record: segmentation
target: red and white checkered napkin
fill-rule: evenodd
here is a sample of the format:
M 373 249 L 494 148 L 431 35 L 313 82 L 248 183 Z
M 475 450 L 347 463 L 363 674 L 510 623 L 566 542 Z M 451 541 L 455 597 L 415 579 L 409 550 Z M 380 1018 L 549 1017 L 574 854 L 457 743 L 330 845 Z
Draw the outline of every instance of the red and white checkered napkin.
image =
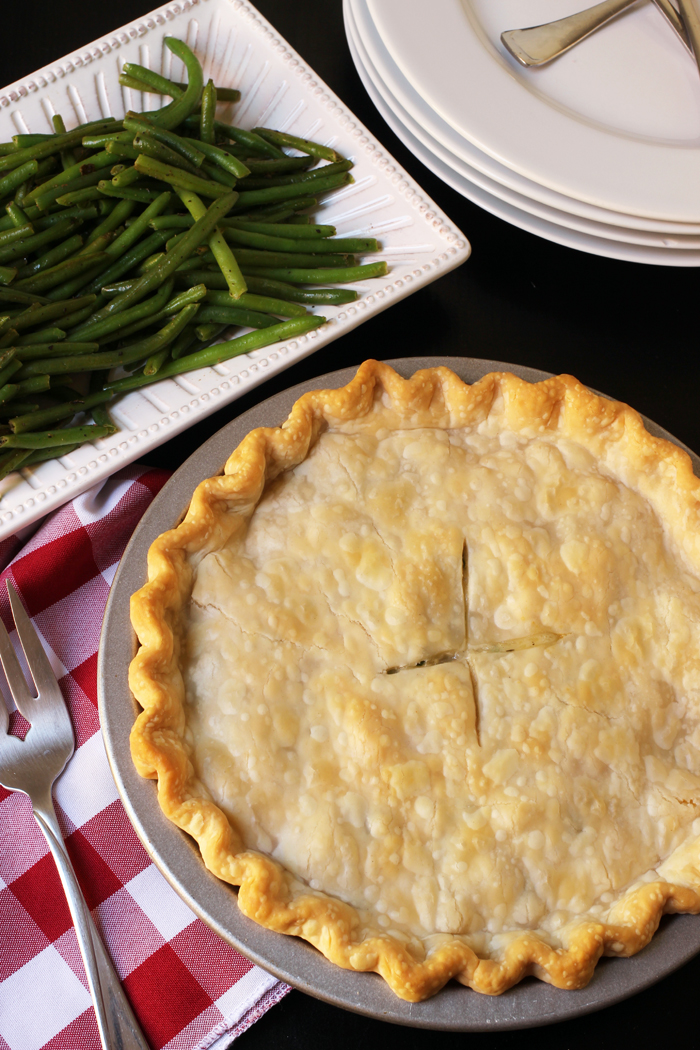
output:
M 11 576 L 46 648 L 72 716 L 77 750 L 53 790 L 66 844 L 89 905 L 152 1049 L 224 1047 L 288 992 L 288 987 L 252 964 L 216 936 L 182 902 L 148 858 L 126 816 L 108 766 L 99 725 L 96 692 L 97 651 L 103 611 L 120 556 L 136 524 L 168 476 L 164 471 L 135 466 L 125 469 L 47 518 L 29 540 L 15 537 L 0 545 L 0 614 L 9 630 L 12 626 L 4 578 Z M 25 795 L 0 790 L 0 1050 L 99 1050 L 100 1042 L 79 950 L 55 866 Z M 23 736 L 28 724 L 17 711 L 11 715 L 11 731 Z

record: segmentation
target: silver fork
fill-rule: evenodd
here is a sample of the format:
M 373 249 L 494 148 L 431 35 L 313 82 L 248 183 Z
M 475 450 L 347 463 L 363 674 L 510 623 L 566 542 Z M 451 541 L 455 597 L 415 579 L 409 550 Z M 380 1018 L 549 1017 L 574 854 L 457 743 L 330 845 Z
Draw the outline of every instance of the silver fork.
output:
M 7 588 L 16 628 L 36 690 L 36 697 L 31 693 L 4 625 L 0 619 L 0 658 L 12 697 L 19 711 L 32 724 L 24 741 L 7 733 L 9 720 L 6 706 L 0 695 L 0 783 L 9 790 L 21 791 L 30 797 L 34 816 L 47 841 L 57 866 L 71 913 L 95 1009 L 101 1041 L 105 1050 L 149 1050 L 104 946 L 95 928 L 64 845 L 52 800 L 52 785 L 74 753 L 74 736 L 68 712 L 55 676 L 35 631 L 12 584 L 7 580 Z

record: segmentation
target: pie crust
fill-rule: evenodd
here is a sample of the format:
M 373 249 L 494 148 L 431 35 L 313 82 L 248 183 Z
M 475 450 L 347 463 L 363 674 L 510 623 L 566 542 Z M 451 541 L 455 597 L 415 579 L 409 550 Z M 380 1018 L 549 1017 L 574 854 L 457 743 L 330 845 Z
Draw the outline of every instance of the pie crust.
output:
M 380 973 L 399 997 L 418 1002 L 453 978 L 482 993 L 499 994 L 529 974 L 566 990 L 585 986 L 601 955 L 630 956 L 648 944 L 663 913 L 700 911 L 700 484 L 685 451 L 648 433 L 636 411 L 598 396 L 567 374 L 531 385 L 508 373 L 491 373 L 470 387 L 446 368 L 425 369 L 406 381 L 385 364 L 366 360 L 348 386 L 301 396 L 282 427 L 254 429 L 231 455 L 222 474 L 198 485 L 182 524 L 158 537 L 148 552 L 148 583 L 132 597 L 132 621 L 141 645 L 130 669 L 130 686 L 142 709 L 131 736 L 133 760 L 142 776 L 158 779 L 158 799 L 166 816 L 196 840 L 207 868 L 236 887 L 240 911 L 269 929 L 302 937 L 343 968 Z

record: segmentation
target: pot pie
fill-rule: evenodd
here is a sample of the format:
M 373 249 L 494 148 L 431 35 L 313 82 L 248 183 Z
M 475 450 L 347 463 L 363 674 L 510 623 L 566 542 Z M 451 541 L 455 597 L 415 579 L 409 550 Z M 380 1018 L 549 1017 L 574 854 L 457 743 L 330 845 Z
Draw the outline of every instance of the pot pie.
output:
M 499 994 L 529 973 L 566 990 L 586 985 L 600 955 L 629 956 L 647 945 L 663 913 L 700 911 L 700 484 L 684 451 L 649 434 L 632 408 L 598 397 L 566 374 L 532 385 L 506 373 L 489 374 L 470 387 L 445 368 L 426 369 L 406 381 L 385 364 L 367 360 L 347 387 L 305 394 L 280 428 L 254 429 L 231 455 L 222 474 L 199 485 L 182 524 L 158 538 L 149 552 L 147 584 L 132 598 L 132 618 L 141 646 L 131 666 L 130 685 L 143 710 L 132 731 L 132 756 L 141 775 L 156 778 L 164 814 L 196 839 L 207 868 L 236 887 L 241 912 L 268 928 L 304 938 L 341 967 L 380 973 L 398 996 L 414 1002 L 430 996 L 452 978 L 482 993 Z

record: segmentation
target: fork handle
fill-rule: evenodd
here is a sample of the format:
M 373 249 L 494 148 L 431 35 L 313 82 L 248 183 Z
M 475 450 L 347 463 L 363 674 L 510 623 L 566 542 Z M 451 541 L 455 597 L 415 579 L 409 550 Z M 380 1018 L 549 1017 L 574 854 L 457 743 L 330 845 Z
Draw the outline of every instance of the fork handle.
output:
M 46 839 L 55 861 L 72 917 L 94 1005 L 101 1042 L 104 1050 L 150 1050 L 148 1046 L 100 937 L 95 927 L 64 845 L 51 799 L 49 805 L 33 806 L 34 816 Z

